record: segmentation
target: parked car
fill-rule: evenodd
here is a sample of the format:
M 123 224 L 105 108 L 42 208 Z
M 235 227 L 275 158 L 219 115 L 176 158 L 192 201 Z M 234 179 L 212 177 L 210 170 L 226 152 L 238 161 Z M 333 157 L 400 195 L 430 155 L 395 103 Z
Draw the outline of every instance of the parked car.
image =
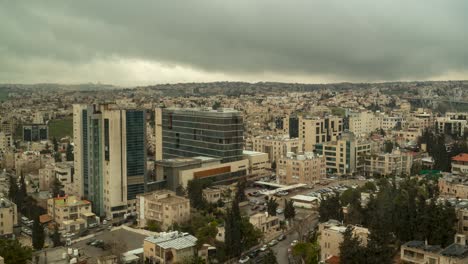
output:
M 278 245 L 278 241 L 274 239 L 275 240 L 270 241 L 268 244 L 268 246 L 272 247 L 276 245 L 277 243 Z
M 87 243 L 86 241 L 86 245 L 91 245 L 96 241 L 98 240 L 96 239 L 93 239 L 89 240 Z
M 290 245 L 292 246 L 290 247 L 294 247 L 298 242 L 298 240 L 293 240 Z
M 286 235 L 282 234 L 277 238 L 278 241 L 282 241 L 282 240 L 286 239 Z
M 284 211 L 285 210 L 281 208 L 277 208 L 276 213 L 278 214 L 282 214 Z
M 23 227 L 22 229 L 21 227 L 21 232 L 27 235 L 32 236 L 32 230 L 28 228 Z
M 260 249 L 260 251 L 264 252 L 265 251 L 268 249 L 268 245 L 263 245 Z
M 254 250 L 249 253 L 248 254 L 249 257 L 253 259 L 253 258 L 257 257 L 260 251 L 259 249 L 255 250 Z
M 61 236 L 64 238 L 70 238 L 76 235 L 74 233 L 70 233 L 68 232 L 66 233 L 65 233 Z
M 239 263 L 248 263 L 250 259 L 250 257 L 248 256 L 244 256 L 239 259 Z
M 89 226 L 89 228 L 94 228 L 98 226 L 98 224 L 96 223 L 91 223 Z

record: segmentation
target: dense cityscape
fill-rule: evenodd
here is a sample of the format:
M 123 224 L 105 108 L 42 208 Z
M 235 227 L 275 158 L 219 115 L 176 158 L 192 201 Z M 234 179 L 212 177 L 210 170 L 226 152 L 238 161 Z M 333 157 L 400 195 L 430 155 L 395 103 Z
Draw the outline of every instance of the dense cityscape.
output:
M 136 0 L 24 1 L 0 1 L 0 264 L 468 264 L 468 48 L 468 1 L 406 0 L 290 0 L 182 1 Z
M 122 88 L 94 84 L 71 86 L 47 84 L 27 85 L 2 85 L 1 121 L 0 132 L 2 206 L 0 255 L 8 263 L 436 263 L 468 263 L 468 182 L 466 178 L 468 171 L 468 81 L 305 85 L 281 83 L 201 83 Z

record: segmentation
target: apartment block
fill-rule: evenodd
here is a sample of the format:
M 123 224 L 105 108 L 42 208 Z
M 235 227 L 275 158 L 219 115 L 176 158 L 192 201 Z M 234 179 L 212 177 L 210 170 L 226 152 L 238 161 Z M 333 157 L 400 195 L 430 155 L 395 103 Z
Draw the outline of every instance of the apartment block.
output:
M 452 158 L 451 166 L 452 166 L 451 170 L 452 174 L 457 175 L 468 175 L 468 153 L 462 153 Z
M 316 144 L 330 141 L 337 140 L 341 134 L 343 130 L 343 118 L 334 116 L 316 117 L 304 117 L 300 116 L 298 122 L 299 139 L 304 140 L 304 151 L 309 152 L 314 151 Z
M 181 233 L 177 231 L 160 233 L 155 236 L 147 237 L 143 242 L 144 258 L 148 263 L 155 264 L 165 264 L 180 263 L 185 260 L 188 259 L 197 254 L 196 246 L 197 238 L 187 233 Z
M 5 198 L 1 198 L 0 201 L 0 237 L 11 237 L 13 233 L 13 229 L 18 223 L 18 218 L 17 205 Z
M 3 132 L 0 132 L 0 151 L 4 151 L 13 147 L 14 146 L 14 142 L 12 134 Z
M 439 192 L 441 196 L 454 197 L 462 199 L 468 199 L 468 180 L 465 176 L 455 175 L 446 174 L 441 178 L 439 178 L 438 184 L 439 188 Z
M 245 159 L 249 161 L 248 173 L 249 178 L 260 178 L 271 175 L 270 174 L 271 164 L 267 153 L 252 151 L 244 150 L 243 153 L 243 159 Z
M 320 257 L 321 261 L 325 261 L 330 258 L 336 256 L 340 256 L 340 251 L 339 246 L 343 240 L 343 235 L 347 227 L 343 225 L 339 222 L 334 220 L 330 220 L 319 224 L 319 231 L 320 235 L 319 237 L 320 253 Z M 353 226 L 353 235 L 359 238 L 362 244 L 366 247 L 369 234 L 369 229 L 357 226 Z
M 177 195 L 173 192 L 168 190 L 162 190 L 153 192 L 137 195 L 137 219 L 139 227 L 145 227 L 149 221 L 154 221 L 160 225 L 163 230 L 167 230 L 171 226 L 176 223 L 186 223 L 190 218 L 190 203 L 189 199 Z
M 268 215 L 268 213 L 257 213 L 255 214 L 250 216 L 249 221 L 253 226 L 261 231 L 265 234 L 269 234 L 274 233 L 278 231 L 280 231 L 280 222 L 278 217 L 276 216 Z
M 338 140 L 319 144 L 316 145 L 316 153 L 325 156 L 326 167 L 327 173 L 348 174 L 356 172 L 363 169 L 364 165 L 364 157 L 371 154 L 372 146 L 372 142 L 355 138 L 354 134 L 350 132 L 345 132 Z
M 364 170 L 365 174 L 369 176 L 388 176 L 395 175 L 399 176 L 406 175 L 410 175 L 413 162 L 413 157 L 410 153 L 402 151 L 398 149 L 391 153 L 371 154 L 364 156 L 365 161 L 365 165 Z
M 365 136 L 376 130 L 380 128 L 381 116 L 377 115 L 373 112 L 369 111 L 365 111 L 361 112 L 347 112 L 348 126 L 348 130 L 353 133 L 358 137 Z
M 26 124 L 22 126 L 23 138 L 22 136 L 23 141 L 28 142 L 47 140 L 48 140 L 48 125 L 46 124 Z
M 88 223 L 95 221 L 95 215 L 92 211 L 92 207 L 90 202 L 86 200 L 82 200 L 77 197 L 73 196 L 66 196 L 62 197 L 58 197 L 47 199 L 47 212 L 58 225 L 60 229 L 65 230 L 68 232 L 73 232 L 85 229 L 88 225 Z
M 457 136 L 462 137 L 468 129 L 468 120 L 462 120 L 452 119 L 449 117 L 437 117 L 435 121 L 435 128 L 438 133 L 442 133 Z
M 253 138 L 253 150 L 257 152 L 262 152 L 268 154 L 268 159 L 272 162 L 276 161 L 279 158 L 286 155 L 288 152 L 292 152 L 296 153 L 303 152 L 303 148 L 304 140 L 297 138 L 290 138 L 287 136 L 261 136 Z
M 325 157 L 322 155 L 318 155 L 311 152 L 306 152 L 303 154 L 299 154 L 289 153 L 284 157 L 280 158 L 277 163 L 276 173 L 279 183 L 282 184 L 288 185 L 301 183 L 310 185 L 314 185 L 320 181 L 321 179 L 326 178 L 326 170 Z

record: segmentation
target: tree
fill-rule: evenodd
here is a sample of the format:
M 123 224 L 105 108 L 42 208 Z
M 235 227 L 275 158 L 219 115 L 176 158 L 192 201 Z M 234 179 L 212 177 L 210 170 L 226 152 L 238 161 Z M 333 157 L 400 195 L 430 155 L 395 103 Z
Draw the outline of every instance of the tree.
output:
M 148 220 L 147 222 L 146 229 L 153 232 L 161 232 L 162 230 L 160 225 L 154 220 Z
M 267 201 L 267 210 L 268 214 L 272 216 L 276 216 L 276 211 L 278 207 L 278 204 L 275 198 L 269 198 Z
M 285 206 L 284 213 L 285 219 L 290 220 L 294 219 L 294 218 L 296 214 L 295 208 L 293 204 L 293 201 L 289 200 L 289 201 L 285 199 Z
M 205 264 L 205 260 L 202 257 L 194 255 L 194 256 L 184 258 L 181 263 L 182 264 Z
M 236 196 L 238 197 L 238 201 L 241 202 L 248 200 L 245 194 L 246 184 L 246 180 L 244 177 L 237 182 L 237 189 Z
M 392 141 L 388 140 L 387 139 L 384 143 L 384 152 L 387 153 L 391 153 L 393 149 L 394 145 L 394 143 Z
M 242 251 L 241 244 L 241 240 L 240 215 L 237 215 L 236 209 L 232 208 L 228 208 L 226 211 L 225 226 L 225 246 L 226 256 L 231 257 L 239 257 Z M 235 205 L 231 206 L 235 208 Z M 235 203 L 235 201 L 232 202 Z
M 32 242 L 33 248 L 37 250 L 41 250 L 43 248 L 45 240 L 44 229 L 42 225 L 39 220 L 39 213 L 35 213 L 34 221 L 32 231 Z
M 272 170 L 276 170 L 277 165 L 276 162 L 277 161 L 273 161 L 271 164 L 271 168 Z
M 320 247 L 317 242 L 313 243 L 299 243 L 294 246 L 292 250 L 292 254 L 295 256 L 299 257 L 302 261 L 302 263 L 313 264 L 317 264 L 319 263 L 320 251 Z
M 52 141 L 53 145 L 53 148 L 54 152 L 58 152 L 58 142 L 56 138 L 54 136 Z
M 69 143 L 67 144 L 66 153 L 66 160 L 69 161 L 73 161 L 74 159 L 73 146 Z
M 0 256 L 4 257 L 5 264 L 24 264 L 28 263 L 31 259 L 32 255 L 32 249 L 29 247 L 21 245 L 18 240 L 4 239 L 0 239 Z
M 188 195 L 190 202 L 191 207 L 198 209 L 202 209 L 205 208 L 207 203 L 203 196 L 203 192 L 204 184 L 201 180 L 190 180 L 187 185 L 187 189 Z
M 321 201 L 319 208 L 320 222 L 324 222 L 329 220 L 332 219 L 340 221 L 344 220 L 343 219 L 343 214 L 342 207 L 340 203 L 340 200 L 337 194 L 335 194 Z
M 52 239 L 53 245 L 54 247 L 58 247 L 62 245 L 61 237 L 60 236 L 59 229 L 57 224 L 55 224 L 54 227 L 54 232 L 51 236 L 51 241 Z
M 340 251 L 340 263 L 358 264 L 365 263 L 365 247 L 361 246 L 361 242 L 360 242 L 359 238 L 353 235 L 353 227 L 349 225 L 343 235 L 343 240 L 339 247 Z
M 214 110 L 218 110 L 217 109 L 221 108 L 221 103 L 219 101 L 215 101 L 212 106 L 213 111 Z
M 17 204 L 17 197 L 19 190 L 17 180 L 13 175 L 10 174 L 8 175 L 9 179 L 9 187 L 8 196 L 10 200 Z
M 60 162 L 62 161 L 62 157 L 60 152 L 55 152 L 54 155 L 54 161 L 56 162 Z
M 242 251 L 248 250 L 259 243 L 263 236 L 263 235 L 262 231 L 254 227 L 250 222 L 248 217 L 242 217 L 241 222 L 241 241 Z
M 185 196 L 186 194 L 186 189 L 180 184 L 179 184 L 176 189 L 176 195 L 181 196 Z
M 63 186 L 59 179 L 56 177 L 55 176 L 51 183 L 50 190 L 51 188 L 51 192 L 53 196 L 54 197 L 58 197 L 61 193 L 61 189 L 62 191 Z
M 265 264 L 278 264 L 278 262 L 275 254 L 270 247 L 267 252 L 264 256 L 262 263 Z

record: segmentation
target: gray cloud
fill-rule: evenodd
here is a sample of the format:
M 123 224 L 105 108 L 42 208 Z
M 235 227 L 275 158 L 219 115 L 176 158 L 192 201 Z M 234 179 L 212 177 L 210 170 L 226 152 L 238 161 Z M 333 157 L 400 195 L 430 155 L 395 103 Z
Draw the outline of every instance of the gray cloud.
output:
M 338 80 L 365 81 L 464 77 L 468 71 L 468 37 L 466 33 L 468 2 L 462 0 L 444 1 L 363 0 L 291 1 L 261 0 L 221 1 L 217 0 L 175 1 L 142 0 L 138 1 L 117 0 L 97 1 L 3 1 L 0 10 L 0 82 L 22 82 L 55 81 L 70 82 L 100 81 L 129 84 L 226 79 L 256 80 L 266 78 L 306 81 L 311 80 Z

